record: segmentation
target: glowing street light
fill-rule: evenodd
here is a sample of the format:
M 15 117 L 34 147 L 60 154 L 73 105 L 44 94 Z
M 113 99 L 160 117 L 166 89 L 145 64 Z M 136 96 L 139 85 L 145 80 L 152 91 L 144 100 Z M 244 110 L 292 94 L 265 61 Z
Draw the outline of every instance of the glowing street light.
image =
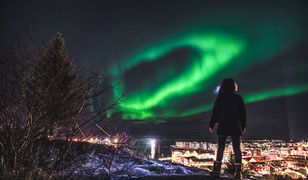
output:
M 155 155 L 155 151 L 156 147 L 155 149 L 156 145 L 156 140 L 155 139 L 151 139 L 150 138 L 149 143 L 151 147 L 151 158 L 154 159 Z
M 110 140 L 107 136 L 104 140 L 105 144 L 110 144 Z

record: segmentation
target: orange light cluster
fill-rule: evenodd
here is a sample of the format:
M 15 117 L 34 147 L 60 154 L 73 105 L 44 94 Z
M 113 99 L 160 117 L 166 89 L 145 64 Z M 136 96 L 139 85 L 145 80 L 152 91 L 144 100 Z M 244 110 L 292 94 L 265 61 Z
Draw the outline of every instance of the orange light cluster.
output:
M 75 138 L 69 139 L 70 141 L 79 142 L 87 142 L 93 144 L 101 144 L 117 146 L 118 143 L 119 145 L 119 139 L 118 137 L 114 137 L 112 138 L 106 137 L 103 139 L 95 137 L 91 137 L 79 138 L 73 137 Z M 63 140 L 67 140 L 67 138 L 60 137 L 48 136 L 48 139 L 51 140 L 56 140 L 54 139 Z

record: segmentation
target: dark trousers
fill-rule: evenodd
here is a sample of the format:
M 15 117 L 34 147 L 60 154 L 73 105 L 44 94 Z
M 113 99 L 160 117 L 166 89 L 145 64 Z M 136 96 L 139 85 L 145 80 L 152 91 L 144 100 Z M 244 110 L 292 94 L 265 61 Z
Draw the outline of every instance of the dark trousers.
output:
M 231 136 L 232 142 L 233 150 L 235 154 L 235 162 L 238 163 L 242 163 L 242 155 L 240 147 L 240 136 Z M 226 140 L 228 136 L 224 135 L 218 135 L 218 147 L 216 161 L 222 161 L 223 155 L 223 154 L 225 147 Z

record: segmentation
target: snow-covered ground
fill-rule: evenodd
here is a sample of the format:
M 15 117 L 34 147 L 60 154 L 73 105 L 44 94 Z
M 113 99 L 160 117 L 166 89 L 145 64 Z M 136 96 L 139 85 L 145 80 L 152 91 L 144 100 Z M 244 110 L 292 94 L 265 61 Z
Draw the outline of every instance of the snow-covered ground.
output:
M 75 142 L 72 148 L 72 152 L 69 157 L 66 161 L 61 163 L 61 167 L 57 174 L 60 176 L 69 177 L 102 177 L 100 178 L 108 177 L 113 179 L 124 178 L 136 178 L 152 176 L 189 175 L 208 175 L 209 172 L 183 166 L 184 165 L 176 164 L 166 161 L 160 161 L 146 158 L 145 156 L 135 154 L 134 152 L 128 149 L 124 148 L 118 149 L 112 146 L 100 145 L 91 144 L 83 142 Z M 50 153 L 51 155 L 54 153 Z

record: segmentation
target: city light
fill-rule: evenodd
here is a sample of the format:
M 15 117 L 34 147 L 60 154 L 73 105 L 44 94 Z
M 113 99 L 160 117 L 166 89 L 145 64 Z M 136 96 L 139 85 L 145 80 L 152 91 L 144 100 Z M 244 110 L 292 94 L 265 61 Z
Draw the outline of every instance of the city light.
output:
M 113 142 L 116 143 L 120 142 L 119 141 L 118 138 L 114 138 Z
M 154 139 L 150 139 L 149 142 L 151 149 L 151 158 L 154 159 L 155 157 L 156 142 L 156 140 Z
M 104 140 L 104 141 L 106 144 L 110 144 L 110 138 L 106 137 Z
M 277 176 L 281 175 L 290 177 L 293 179 L 306 178 L 308 174 L 308 147 L 307 149 L 308 142 L 302 141 L 299 142 L 278 140 L 252 140 L 250 141 L 243 141 L 242 146 L 242 157 L 243 168 L 254 173 L 254 178 L 259 178 L 265 176 Z M 210 170 L 216 157 L 217 144 L 209 142 L 176 142 L 176 144 L 171 146 L 171 161 L 173 162 L 182 164 L 186 166 L 191 166 L 207 170 Z M 227 144 L 224 153 L 223 163 L 224 168 L 228 162 L 230 157 L 233 152 L 232 144 Z

